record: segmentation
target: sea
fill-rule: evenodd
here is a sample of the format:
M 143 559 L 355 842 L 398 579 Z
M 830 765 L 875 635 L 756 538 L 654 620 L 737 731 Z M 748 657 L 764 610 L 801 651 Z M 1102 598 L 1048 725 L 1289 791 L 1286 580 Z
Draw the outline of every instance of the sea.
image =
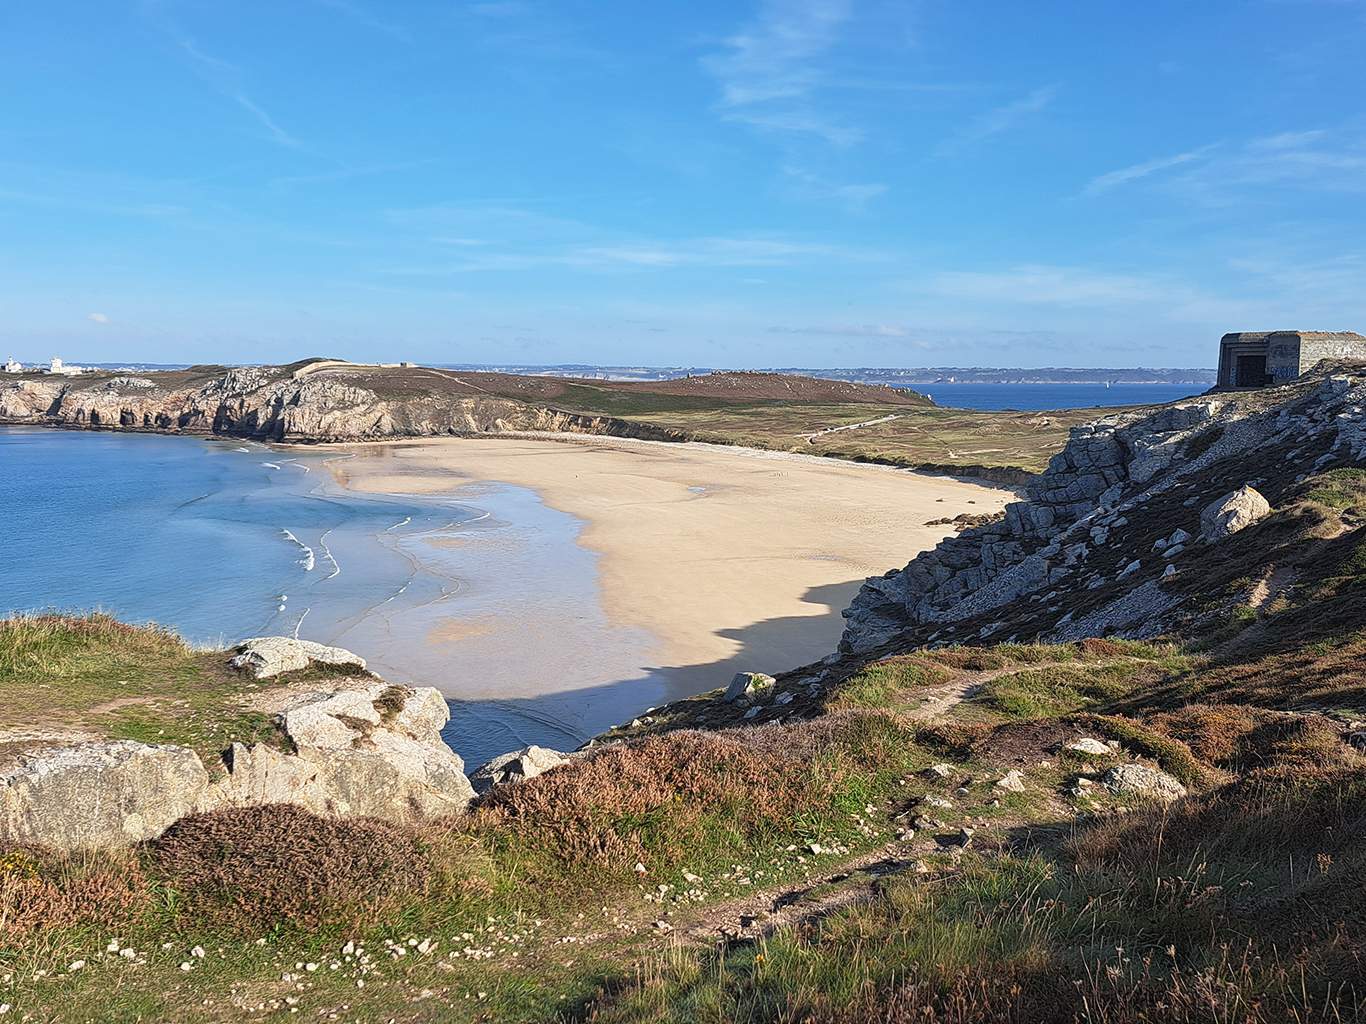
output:
M 596 553 L 576 543 L 586 523 L 545 505 L 535 491 L 500 483 L 461 488 L 461 497 L 366 494 L 340 488 L 326 462 L 349 457 L 344 450 L 315 451 L 228 440 L 0 426 L 0 613 L 99 610 L 126 621 L 169 626 L 194 646 L 221 650 L 251 636 L 288 635 L 341 646 L 363 655 L 372 669 L 393 683 L 436 686 L 447 696 L 453 716 L 444 736 L 470 767 L 530 743 L 561 750 L 686 693 L 666 674 L 646 668 L 659 639 L 641 629 L 614 626 L 601 607 Z M 1040 410 L 1172 401 L 1198 389 L 1166 385 L 950 385 L 928 388 L 938 403 L 962 408 Z
M 993 411 L 1011 409 L 1021 411 L 1043 411 L 1166 403 L 1201 394 L 1209 386 L 1196 384 L 1063 384 L 955 383 L 937 382 L 909 386 L 930 398 L 939 406 Z
M 531 744 L 571 750 L 589 737 L 681 694 L 668 678 L 644 670 L 656 639 L 643 630 L 613 626 L 600 606 L 595 553 L 575 543 L 585 523 L 544 505 L 535 491 L 509 485 L 479 485 L 473 503 L 436 496 L 371 495 L 340 489 L 325 463 L 347 453 L 285 451 L 253 443 L 155 435 L 0 426 L 0 613 L 104 611 L 125 621 L 169 626 L 194 647 L 223 649 L 252 636 L 292 635 L 360 652 L 372 670 L 393 683 L 437 686 L 451 702 L 452 718 L 444 737 L 472 768 L 497 755 Z

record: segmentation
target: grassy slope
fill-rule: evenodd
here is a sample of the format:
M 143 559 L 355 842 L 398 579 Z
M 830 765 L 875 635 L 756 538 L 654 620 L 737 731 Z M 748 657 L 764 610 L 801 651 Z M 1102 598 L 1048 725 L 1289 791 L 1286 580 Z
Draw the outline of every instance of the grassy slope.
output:
M 712 695 L 687 703 L 688 719 L 703 709 L 717 732 L 692 732 L 663 714 L 596 758 L 499 791 L 472 814 L 410 833 L 373 826 L 218 816 L 144 850 L 71 858 L 23 849 L 0 852 L 0 1000 L 39 1020 L 246 1020 L 300 1013 L 325 1020 L 884 1021 L 1262 1021 L 1359 1019 L 1366 920 L 1366 767 L 1345 738 L 1366 690 L 1366 475 L 1338 469 L 1284 491 L 1284 504 L 1204 573 L 1209 592 L 1181 642 L 1155 646 L 1107 641 L 908 652 L 860 668 L 845 661 L 814 698 L 804 684 L 782 724 L 748 725 Z M 0 632 L 0 684 L 8 701 L 43 699 L 38 711 L 72 714 L 125 681 L 177 699 L 229 702 L 210 662 L 167 637 L 96 623 L 20 622 Z M 1106 794 L 1095 781 L 1111 765 L 1136 761 L 1163 768 L 1192 788 L 1189 799 L 1167 809 Z M 1251 609 L 1256 582 L 1275 566 L 1294 567 L 1297 581 L 1278 601 Z M 1120 750 L 1092 756 L 1058 749 L 1079 734 L 1117 741 Z M 1025 793 L 994 793 L 992 784 L 1013 767 L 1026 773 Z M 975 687 L 959 704 L 941 697 L 965 682 Z M 765 915 L 796 923 L 762 936 Z M 921 812 L 942 822 L 905 835 Z M 922 807 L 926 794 L 951 801 L 951 810 Z M 966 850 L 955 845 L 963 825 L 977 830 Z M 106 951 L 113 939 L 136 952 L 129 958 Z
M 375 838 L 346 823 L 213 819 L 138 851 L 74 858 L 21 849 L 0 856 L 0 1000 L 40 1020 L 246 1020 L 301 1014 L 332 1020 L 913 1020 L 1286 1020 L 1331 1006 L 1351 1019 L 1360 921 L 1366 777 L 1330 720 L 1239 705 L 1141 708 L 1142 694 L 1223 676 L 1233 669 L 1165 647 L 1092 641 L 1059 647 L 1007 646 L 904 655 L 871 665 L 828 690 L 819 718 L 754 729 L 641 737 L 591 760 L 500 791 L 469 816 L 407 833 L 379 826 L 393 852 L 364 859 Z M 728 906 L 760 888 L 812 909 L 854 901 L 763 939 L 715 943 Z M 1135 758 L 1177 774 L 1196 794 L 1172 811 L 1143 807 L 1078 783 Z M 77 625 L 42 669 L 57 686 L 104 646 L 99 633 Z M 915 721 L 926 688 L 990 676 L 978 694 L 933 721 Z M 1123 751 L 1097 756 L 1056 751 L 1057 742 L 1080 733 L 1119 740 Z M 926 794 L 950 799 L 953 810 L 930 810 L 944 825 L 898 839 Z M 141 657 L 169 669 L 194 657 L 149 633 Z M 995 793 L 991 784 L 1012 766 L 1026 771 L 1026 793 Z M 851 872 L 838 866 L 867 852 L 883 866 Z M 978 830 L 967 851 L 953 846 L 961 824 Z M 1153 1009 L 1160 1000 L 1190 1009 L 1188 1018 Z M 944 779 L 925 771 L 940 762 L 953 766 Z M 112 940 L 135 955 L 108 952 Z
M 856 403 L 813 403 L 780 401 L 732 402 L 689 396 L 613 392 L 603 388 L 575 385 L 549 404 L 567 411 L 609 415 L 684 431 L 695 440 L 882 462 L 902 466 L 988 466 L 1040 472 L 1065 444 L 1069 427 L 1094 419 L 1094 411 L 1079 410 L 1045 413 L 992 412 Z M 898 418 L 878 425 L 806 439 L 818 431 L 881 419 L 891 414 Z

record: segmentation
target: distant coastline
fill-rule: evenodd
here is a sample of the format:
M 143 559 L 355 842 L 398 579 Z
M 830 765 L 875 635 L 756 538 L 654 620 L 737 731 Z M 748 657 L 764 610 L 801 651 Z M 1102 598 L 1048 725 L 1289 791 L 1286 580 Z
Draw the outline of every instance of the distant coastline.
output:
M 1057 367 L 1031 368 L 953 367 L 897 368 L 875 367 L 843 368 L 777 367 L 753 371 L 868 384 L 885 384 L 899 387 L 950 383 L 969 384 L 1020 384 L 1043 385 L 1083 384 L 1108 385 L 1185 385 L 1213 387 L 1218 373 L 1214 368 L 1079 368 Z M 583 364 L 556 364 L 552 365 L 469 363 L 443 364 L 433 362 L 432 367 L 465 371 L 619 381 L 658 381 L 734 370 L 712 367 L 659 367 Z M 97 369 L 133 372 L 188 369 L 190 364 L 96 362 L 84 364 Z

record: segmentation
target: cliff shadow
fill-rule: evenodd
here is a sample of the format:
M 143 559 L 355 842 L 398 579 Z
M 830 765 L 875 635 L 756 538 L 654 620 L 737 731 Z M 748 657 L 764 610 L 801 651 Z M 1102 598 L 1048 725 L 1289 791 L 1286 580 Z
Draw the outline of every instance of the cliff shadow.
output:
M 442 735 L 471 769 L 497 756 L 533 744 L 559 750 L 573 750 L 591 737 L 641 715 L 651 708 L 727 685 L 736 672 L 746 671 L 776 674 L 814 662 L 835 651 L 843 628 L 842 610 L 849 604 L 865 580 L 861 579 L 809 588 L 800 600 L 825 610 L 817 614 L 776 617 L 742 627 L 715 631 L 715 635 L 734 641 L 738 646 L 731 656 L 709 662 L 680 665 L 646 666 L 641 676 L 530 698 L 467 700 L 450 698 L 451 720 Z

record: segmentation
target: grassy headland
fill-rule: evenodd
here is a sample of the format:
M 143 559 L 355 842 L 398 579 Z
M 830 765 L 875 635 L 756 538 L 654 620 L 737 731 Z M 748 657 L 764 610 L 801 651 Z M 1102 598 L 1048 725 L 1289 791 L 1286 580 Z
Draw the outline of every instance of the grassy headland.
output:
M 495 791 L 464 816 L 410 829 L 371 820 L 330 822 L 287 807 L 216 813 L 182 821 L 161 839 L 123 853 L 65 855 L 19 846 L 0 852 L 0 1002 L 34 1020 L 260 1020 L 299 1014 L 325 1020 L 865 1021 L 1103 1021 L 1353 1019 L 1358 1009 L 1366 771 L 1330 709 L 1292 714 L 1266 698 L 1192 703 L 1172 693 L 1209 693 L 1232 673 L 1259 674 L 1288 652 L 1212 658 L 1168 645 L 1092 641 L 920 651 L 842 670 L 785 721 L 752 727 L 712 698 L 712 729 L 643 730 L 592 758 Z M 4 693 L 50 686 L 48 713 L 73 704 L 77 689 L 116 676 L 190 700 L 221 657 L 192 654 L 166 634 L 91 619 L 43 619 L 7 623 Z M 1137 762 L 1166 770 L 1193 790 L 1172 808 L 1110 793 L 1097 780 L 1110 767 Z M 1358 679 L 1366 642 L 1354 633 L 1320 652 L 1340 688 Z M 192 729 L 166 698 L 138 728 Z M 1102 755 L 1064 749 L 1078 735 L 1114 741 Z M 995 786 L 1011 768 L 1025 775 L 1021 793 Z

